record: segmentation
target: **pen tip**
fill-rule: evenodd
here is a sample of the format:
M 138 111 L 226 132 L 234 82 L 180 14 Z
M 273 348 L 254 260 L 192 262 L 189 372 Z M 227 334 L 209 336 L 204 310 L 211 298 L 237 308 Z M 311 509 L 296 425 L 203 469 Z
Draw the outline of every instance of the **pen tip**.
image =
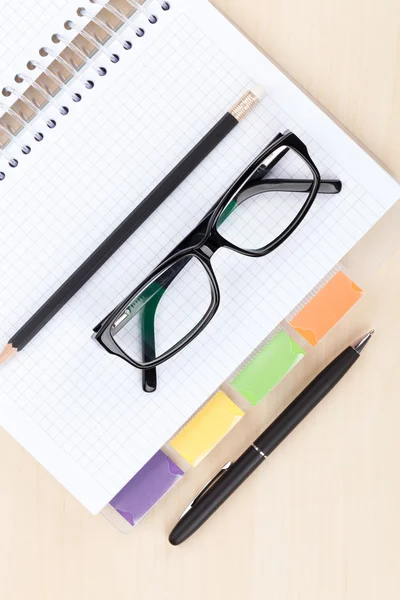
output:
M 371 330 L 353 343 L 352 346 L 355 351 L 359 354 L 362 352 L 371 339 L 373 335 L 375 332 L 375 330 Z

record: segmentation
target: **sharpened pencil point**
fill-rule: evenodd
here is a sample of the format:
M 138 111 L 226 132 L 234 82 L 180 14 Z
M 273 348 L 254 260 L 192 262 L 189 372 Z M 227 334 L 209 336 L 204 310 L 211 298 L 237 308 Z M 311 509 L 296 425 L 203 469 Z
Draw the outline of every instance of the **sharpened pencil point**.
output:
M 18 350 L 12 346 L 12 344 L 8 343 L 3 350 L 0 355 L 0 364 L 4 363 L 5 362 L 17 354 Z
M 265 94 L 264 90 L 261 86 L 257 86 L 246 92 L 246 93 L 232 108 L 229 112 L 234 117 L 240 122 L 254 107 L 258 104 Z

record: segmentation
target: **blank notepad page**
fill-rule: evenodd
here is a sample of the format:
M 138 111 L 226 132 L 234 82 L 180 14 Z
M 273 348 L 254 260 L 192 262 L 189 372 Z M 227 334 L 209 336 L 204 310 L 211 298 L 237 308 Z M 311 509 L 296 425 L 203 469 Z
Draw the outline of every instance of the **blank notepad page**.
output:
M 172 0 L 169 12 L 154 4 L 159 19 L 129 51 L 121 51 L 120 63 L 108 66 L 108 71 L 59 124 L 17 170 L 1 182 L 2 211 L 0 337 L 4 343 L 192 147 L 250 86 L 257 82 L 265 86 L 268 96 L 235 130 L 18 356 L 0 368 L 0 422 L 92 512 L 99 512 L 246 357 L 386 211 L 400 195 L 398 186 L 361 150 L 204 0 Z M 141 391 L 141 373 L 99 348 L 91 338 L 93 327 L 150 272 L 198 221 L 224 190 L 277 133 L 291 128 L 306 144 L 323 177 L 339 177 L 345 184 L 341 196 L 318 198 L 309 217 L 291 239 L 273 255 L 257 261 L 223 250 L 212 260 L 221 288 L 222 304 L 216 317 L 204 332 L 179 355 L 159 368 L 159 390 L 153 395 Z

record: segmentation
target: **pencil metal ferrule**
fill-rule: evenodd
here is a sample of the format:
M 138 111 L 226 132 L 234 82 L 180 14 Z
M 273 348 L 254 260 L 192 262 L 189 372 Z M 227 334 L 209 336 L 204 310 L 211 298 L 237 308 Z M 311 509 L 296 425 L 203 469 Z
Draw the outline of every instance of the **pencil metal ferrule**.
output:
M 240 122 L 260 101 L 260 97 L 256 95 L 253 91 L 249 90 L 232 108 L 229 112 L 236 120 Z

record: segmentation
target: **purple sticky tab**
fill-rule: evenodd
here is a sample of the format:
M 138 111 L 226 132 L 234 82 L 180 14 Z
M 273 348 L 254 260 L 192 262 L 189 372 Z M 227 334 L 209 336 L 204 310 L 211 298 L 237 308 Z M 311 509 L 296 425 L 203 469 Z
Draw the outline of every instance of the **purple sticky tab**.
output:
M 177 483 L 184 473 L 176 464 L 161 451 L 158 451 L 145 465 L 114 498 L 110 503 L 112 507 L 118 511 L 132 526 L 136 525 L 152 508 L 164 495 L 168 491 Z

